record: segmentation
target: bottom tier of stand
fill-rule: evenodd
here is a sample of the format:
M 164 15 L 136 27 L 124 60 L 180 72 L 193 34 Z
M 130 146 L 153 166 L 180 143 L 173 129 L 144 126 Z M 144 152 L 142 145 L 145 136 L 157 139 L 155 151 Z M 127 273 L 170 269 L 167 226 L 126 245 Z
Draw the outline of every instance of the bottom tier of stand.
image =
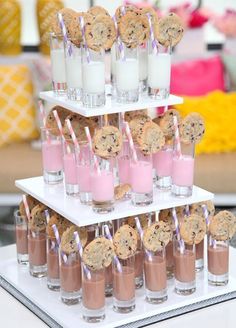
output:
M 121 314 L 115 313 L 112 309 L 112 298 L 106 298 L 106 317 L 104 321 L 96 324 L 96 327 L 108 328 L 119 327 L 139 327 L 153 323 L 198 309 L 232 299 L 236 297 L 236 279 L 230 276 L 228 285 L 223 287 L 213 287 L 208 285 L 207 278 L 207 272 L 205 271 L 197 274 L 197 289 L 194 294 L 187 296 L 183 296 L 177 295 L 174 291 L 174 284 L 173 279 L 168 281 L 168 299 L 165 303 L 155 305 L 149 304 L 145 301 L 144 288 L 136 291 L 136 307 L 133 312 L 126 314 Z M 69 306 L 63 304 L 60 300 L 60 293 L 50 291 L 47 287 L 46 282 L 46 278 L 39 279 L 31 277 L 27 267 L 21 267 L 17 264 L 14 258 L 4 261 L 0 265 L 0 285 L 21 302 L 51 327 L 75 328 L 79 327 L 88 328 L 92 328 L 95 324 L 83 322 L 80 304 Z M 236 259 L 236 250 L 231 249 L 231 258 L 230 263 L 233 263 L 233 259 Z

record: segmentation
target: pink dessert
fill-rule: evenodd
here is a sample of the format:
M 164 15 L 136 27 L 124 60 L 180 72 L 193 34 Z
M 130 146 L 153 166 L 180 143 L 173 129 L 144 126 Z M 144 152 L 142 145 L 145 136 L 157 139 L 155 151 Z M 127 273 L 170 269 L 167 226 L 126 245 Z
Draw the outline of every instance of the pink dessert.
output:
M 66 153 L 68 154 L 64 154 L 63 161 L 64 165 L 64 169 L 65 181 L 67 184 L 77 184 L 77 174 L 76 163 L 75 154 L 73 153 Z
M 132 189 L 133 192 L 140 193 L 150 193 L 152 190 L 153 186 L 152 169 L 152 164 L 149 162 L 143 161 L 139 161 L 136 163 L 131 163 L 130 168 L 130 177 Z
M 118 165 L 119 179 L 121 184 L 130 183 L 130 160 L 129 156 L 125 155 L 118 158 Z
M 89 164 L 83 165 L 79 165 L 81 164 L 77 165 L 77 170 L 79 185 L 80 192 L 90 192 L 91 190 L 91 179 L 90 172 L 91 174 L 91 169 Z
M 113 173 L 109 171 L 103 170 L 101 170 L 100 174 L 94 171 L 91 175 L 91 184 L 92 198 L 94 201 L 101 202 L 112 200 L 113 200 L 114 196 L 114 180 Z
M 153 155 L 153 164 L 156 171 L 158 177 L 164 177 L 171 176 L 173 159 L 173 151 L 171 148 L 167 148 L 162 150 L 161 150 Z
M 42 142 L 42 152 L 43 166 L 44 170 L 48 171 L 49 172 L 55 172 L 60 171 L 63 169 L 62 154 L 62 146 L 60 141 L 58 140 L 51 140 L 50 142 L 46 141 Z
M 172 177 L 172 183 L 178 186 L 191 186 L 193 185 L 194 167 L 194 161 L 193 157 L 186 155 L 184 155 L 179 158 L 174 156 L 173 160 Z

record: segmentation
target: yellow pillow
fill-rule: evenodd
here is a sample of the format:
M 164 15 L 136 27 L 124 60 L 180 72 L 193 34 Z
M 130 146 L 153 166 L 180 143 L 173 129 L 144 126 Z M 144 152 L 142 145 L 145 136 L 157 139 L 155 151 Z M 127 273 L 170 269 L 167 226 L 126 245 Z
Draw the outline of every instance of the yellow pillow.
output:
M 205 153 L 215 153 L 236 151 L 236 93 L 226 93 L 219 91 L 215 91 L 205 96 L 199 97 L 184 97 L 184 104 L 175 106 L 180 112 L 183 117 L 192 112 L 198 112 L 205 118 L 206 130 L 203 140 L 196 146 L 196 154 Z
M 38 132 L 36 127 L 35 116 L 36 113 L 34 104 L 33 93 L 33 86 L 30 71 L 26 65 L 10 65 L 4 66 L 0 65 L 0 146 L 9 143 L 32 139 L 38 137 Z

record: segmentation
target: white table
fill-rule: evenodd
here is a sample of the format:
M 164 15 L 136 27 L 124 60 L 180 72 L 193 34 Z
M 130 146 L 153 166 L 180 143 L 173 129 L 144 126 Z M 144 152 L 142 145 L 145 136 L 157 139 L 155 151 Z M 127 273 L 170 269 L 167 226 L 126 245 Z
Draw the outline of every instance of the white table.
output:
M 236 299 L 235 299 L 193 312 L 183 315 L 151 325 L 148 327 L 169 328 L 179 328 L 188 327 L 195 328 L 210 326 L 208 327 L 221 328 L 230 328 L 235 326 L 236 318 Z M 0 287 L 0 305 L 1 327 L 14 328 L 21 328 L 23 324 L 25 328 L 39 328 L 48 327 L 41 320 L 3 289 Z M 0 248 L 0 261 L 2 261 L 12 257 L 15 253 L 15 245 Z M 230 259 L 231 267 L 230 274 L 236 277 L 236 254 L 236 250 L 231 248 L 230 253 Z

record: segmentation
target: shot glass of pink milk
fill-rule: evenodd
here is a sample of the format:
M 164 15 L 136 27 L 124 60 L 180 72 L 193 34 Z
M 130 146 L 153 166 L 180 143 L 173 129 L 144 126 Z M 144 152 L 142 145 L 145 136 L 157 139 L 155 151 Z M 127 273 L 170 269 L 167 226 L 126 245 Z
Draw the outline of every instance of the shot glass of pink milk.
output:
M 208 282 L 210 285 L 219 286 L 228 285 L 229 275 L 229 241 L 228 239 L 224 241 L 217 241 L 212 238 L 211 235 L 208 235 L 207 262 L 208 260 Z
M 79 189 L 78 178 L 76 160 L 76 150 L 74 145 L 70 139 L 66 139 L 63 143 L 63 161 L 64 171 L 65 189 L 67 194 L 71 196 L 77 196 L 79 193 Z
M 61 138 L 56 132 L 56 129 L 51 129 L 41 128 L 42 153 L 43 171 L 44 181 L 49 184 L 53 184 L 60 183 L 63 179 L 63 152 Z
M 156 304 L 157 303 L 161 303 L 167 300 L 167 278 L 166 265 L 165 246 L 160 250 L 155 252 L 145 251 L 144 269 L 145 277 L 145 281 L 146 301 L 150 303 Z
M 168 144 L 166 144 L 161 150 L 154 154 L 153 155 L 153 165 L 155 170 L 156 176 L 156 185 L 159 189 L 163 190 L 167 190 L 171 188 L 171 176 L 172 172 L 173 156 L 173 146 Z
M 179 197 L 188 197 L 192 195 L 193 182 L 194 178 L 194 157 L 195 145 L 192 143 L 187 144 L 181 143 L 181 154 L 179 157 L 175 151 L 173 156 L 172 177 L 172 194 Z
M 98 171 L 95 167 L 91 173 L 91 185 L 92 199 L 92 203 L 93 211 L 100 214 L 104 213 L 108 213 L 114 210 L 114 177 L 113 172 L 110 161 L 102 159 L 100 159 L 99 164 L 100 170 Z
M 28 233 L 27 222 L 27 218 L 21 215 L 19 209 L 14 212 L 15 223 L 16 239 L 17 259 L 18 263 L 22 265 L 27 265 L 28 263 Z
M 145 206 L 151 204 L 153 201 L 153 186 L 152 163 L 152 156 L 144 156 L 137 148 L 137 152 L 138 160 L 136 161 L 132 160 L 130 164 L 130 182 L 132 189 L 132 196 L 131 194 L 132 203 L 136 206 Z

